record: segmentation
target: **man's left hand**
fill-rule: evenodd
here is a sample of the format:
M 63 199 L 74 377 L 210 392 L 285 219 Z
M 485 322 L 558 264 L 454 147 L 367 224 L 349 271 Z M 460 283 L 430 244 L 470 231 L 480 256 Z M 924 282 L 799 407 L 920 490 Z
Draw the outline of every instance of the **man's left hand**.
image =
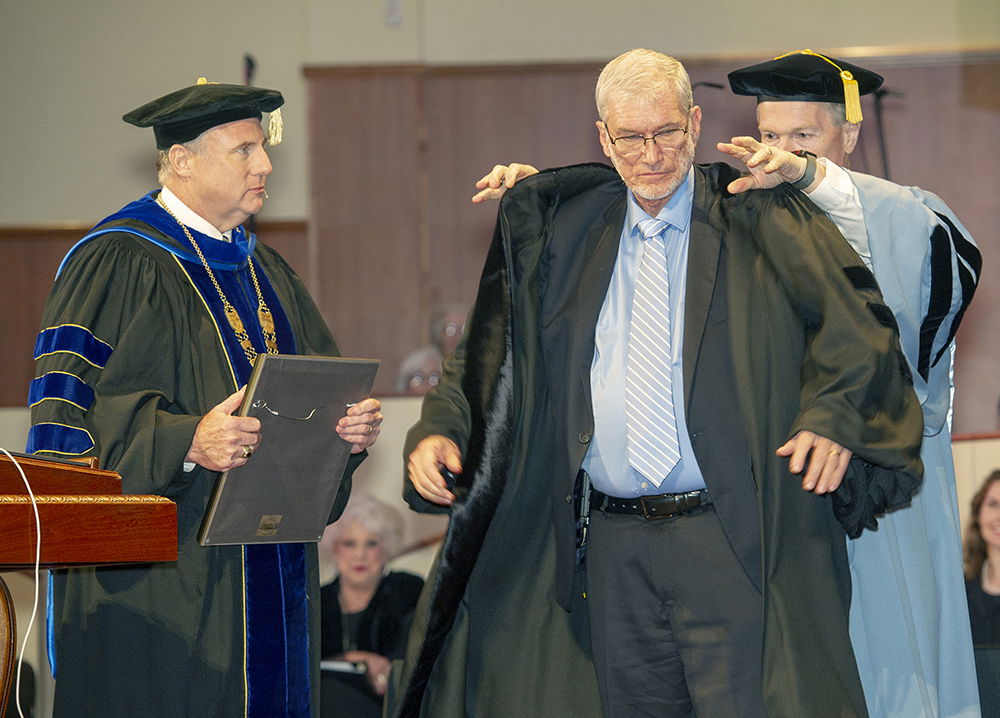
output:
M 806 159 L 770 145 L 764 145 L 750 136 L 733 137 L 730 143 L 717 143 L 717 149 L 744 163 L 750 174 L 733 181 L 726 187 L 730 193 L 735 194 L 749 190 L 773 188 L 784 182 L 793 182 L 801 178 L 806 170 Z
M 351 454 L 357 454 L 374 444 L 380 433 L 380 427 L 384 417 L 380 411 L 381 407 L 380 401 L 371 397 L 348 408 L 346 415 L 339 420 L 336 426 L 336 431 L 341 438 L 352 444 Z
M 831 440 L 809 431 L 800 431 L 776 451 L 777 456 L 790 457 L 789 469 L 792 474 L 801 474 L 806 465 L 808 455 L 808 467 L 802 479 L 802 489 L 818 494 L 825 494 L 836 490 L 841 484 L 852 455 L 851 451 Z
M 508 165 L 497 165 L 486 175 L 476 182 L 476 187 L 479 191 L 472 198 L 472 203 L 479 203 L 493 199 L 498 199 L 504 194 L 506 190 L 512 187 L 520 180 L 539 172 L 536 168 L 528 164 L 512 163 Z

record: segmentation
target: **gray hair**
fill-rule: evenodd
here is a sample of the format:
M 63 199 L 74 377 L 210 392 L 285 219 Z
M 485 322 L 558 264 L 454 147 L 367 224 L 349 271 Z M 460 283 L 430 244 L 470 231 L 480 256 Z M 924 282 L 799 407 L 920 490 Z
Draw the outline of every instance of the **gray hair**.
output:
M 396 509 L 367 493 L 360 491 L 353 491 L 343 513 L 337 521 L 327 527 L 322 538 L 322 543 L 331 548 L 341 537 L 346 529 L 356 522 L 370 533 L 380 537 L 384 548 L 384 554 L 387 560 L 395 556 L 400 550 L 402 537 L 401 515 Z
M 655 51 L 644 49 L 633 49 L 611 60 L 601 71 L 595 90 L 595 100 L 600 118 L 606 121 L 608 100 L 612 96 L 623 96 L 628 99 L 640 99 L 654 101 L 671 92 L 676 93 L 683 111 L 689 111 L 693 104 L 692 90 L 688 73 L 680 62 L 674 58 Z
M 826 108 L 828 113 L 832 120 L 834 125 L 839 128 L 847 123 L 846 116 L 846 105 L 843 103 L 822 103 Z
M 172 170 L 169 158 L 169 149 L 167 150 L 157 150 L 155 165 L 158 181 L 161 185 L 165 185 L 167 181 L 172 175 Z M 201 135 L 185 143 L 181 143 L 183 147 L 197 154 L 202 151 L 204 142 L 204 132 Z

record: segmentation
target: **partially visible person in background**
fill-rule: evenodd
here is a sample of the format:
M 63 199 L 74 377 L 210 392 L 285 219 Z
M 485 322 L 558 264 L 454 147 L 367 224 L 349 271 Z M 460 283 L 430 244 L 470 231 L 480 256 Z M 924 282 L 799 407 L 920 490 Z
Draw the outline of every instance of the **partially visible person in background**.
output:
M 447 303 L 436 306 L 432 315 L 430 328 L 432 344 L 438 349 L 443 357 L 452 353 L 464 334 L 468 307 L 461 303 Z
M 976 646 L 991 645 L 1000 647 L 1000 470 L 995 470 L 990 474 L 974 497 L 971 504 L 971 520 L 966 529 L 964 552 L 964 567 L 973 641 Z
M 414 611 L 423 583 L 421 577 L 405 572 L 389 572 L 387 563 L 400 549 L 401 517 L 395 509 L 368 494 L 355 491 L 340 519 L 326 528 L 319 549 L 332 554 L 338 574 L 336 580 L 321 589 L 321 657 L 355 664 L 358 670 L 323 670 L 321 691 L 321 715 L 325 718 L 378 718 L 381 714 L 391 661 L 402 656 Z
M 396 376 L 395 391 L 401 394 L 422 395 L 437 385 L 441 374 L 443 355 L 435 345 L 424 345 L 410 352 L 401 362 Z
M 437 385 L 441 375 L 443 358 L 452 353 L 464 334 L 466 318 L 468 309 L 466 305 L 459 303 L 444 303 L 436 306 L 432 314 L 429 329 L 429 343 L 414 349 L 402 360 L 397 371 L 394 390 L 401 394 L 422 395 Z

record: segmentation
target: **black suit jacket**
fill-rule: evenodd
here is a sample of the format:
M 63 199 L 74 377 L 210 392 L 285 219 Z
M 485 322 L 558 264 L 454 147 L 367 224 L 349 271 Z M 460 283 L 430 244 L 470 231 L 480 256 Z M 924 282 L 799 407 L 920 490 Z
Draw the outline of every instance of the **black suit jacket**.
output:
M 559 601 L 568 607 L 575 556 L 575 506 L 572 500 L 574 485 L 594 429 L 590 376 L 595 346 L 595 329 L 617 257 L 627 204 L 624 184 L 612 182 L 563 204 L 548 245 L 540 291 L 541 343 L 555 434 L 563 439 L 556 459 L 552 504 L 555 514 Z M 718 197 L 708 191 L 703 174 L 696 170 L 687 276 L 683 346 L 684 396 L 688 428 L 695 454 L 730 542 L 755 586 L 760 587 L 759 525 L 755 493 L 745 437 L 740 421 L 731 363 L 726 284 L 726 256 L 719 232 L 705 221 L 705 207 Z

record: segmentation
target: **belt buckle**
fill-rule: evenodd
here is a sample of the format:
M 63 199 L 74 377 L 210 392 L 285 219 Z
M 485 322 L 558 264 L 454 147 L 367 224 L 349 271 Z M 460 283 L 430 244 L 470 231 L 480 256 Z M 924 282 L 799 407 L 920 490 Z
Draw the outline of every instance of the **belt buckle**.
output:
M 675 517 L 681 513 L 677 508 L 676 498 L 672 497 L 673 500 L 674 510 L 666 513 L 655 513 L 647 505 L 647 497 L 639 497 L 644 519 L 649 520 L 657 520 L 671 518 Z M 660 496 L 659 501 L 667 502 L 666 496 Z M 652 499 L 653 497 L 648 497 Z

